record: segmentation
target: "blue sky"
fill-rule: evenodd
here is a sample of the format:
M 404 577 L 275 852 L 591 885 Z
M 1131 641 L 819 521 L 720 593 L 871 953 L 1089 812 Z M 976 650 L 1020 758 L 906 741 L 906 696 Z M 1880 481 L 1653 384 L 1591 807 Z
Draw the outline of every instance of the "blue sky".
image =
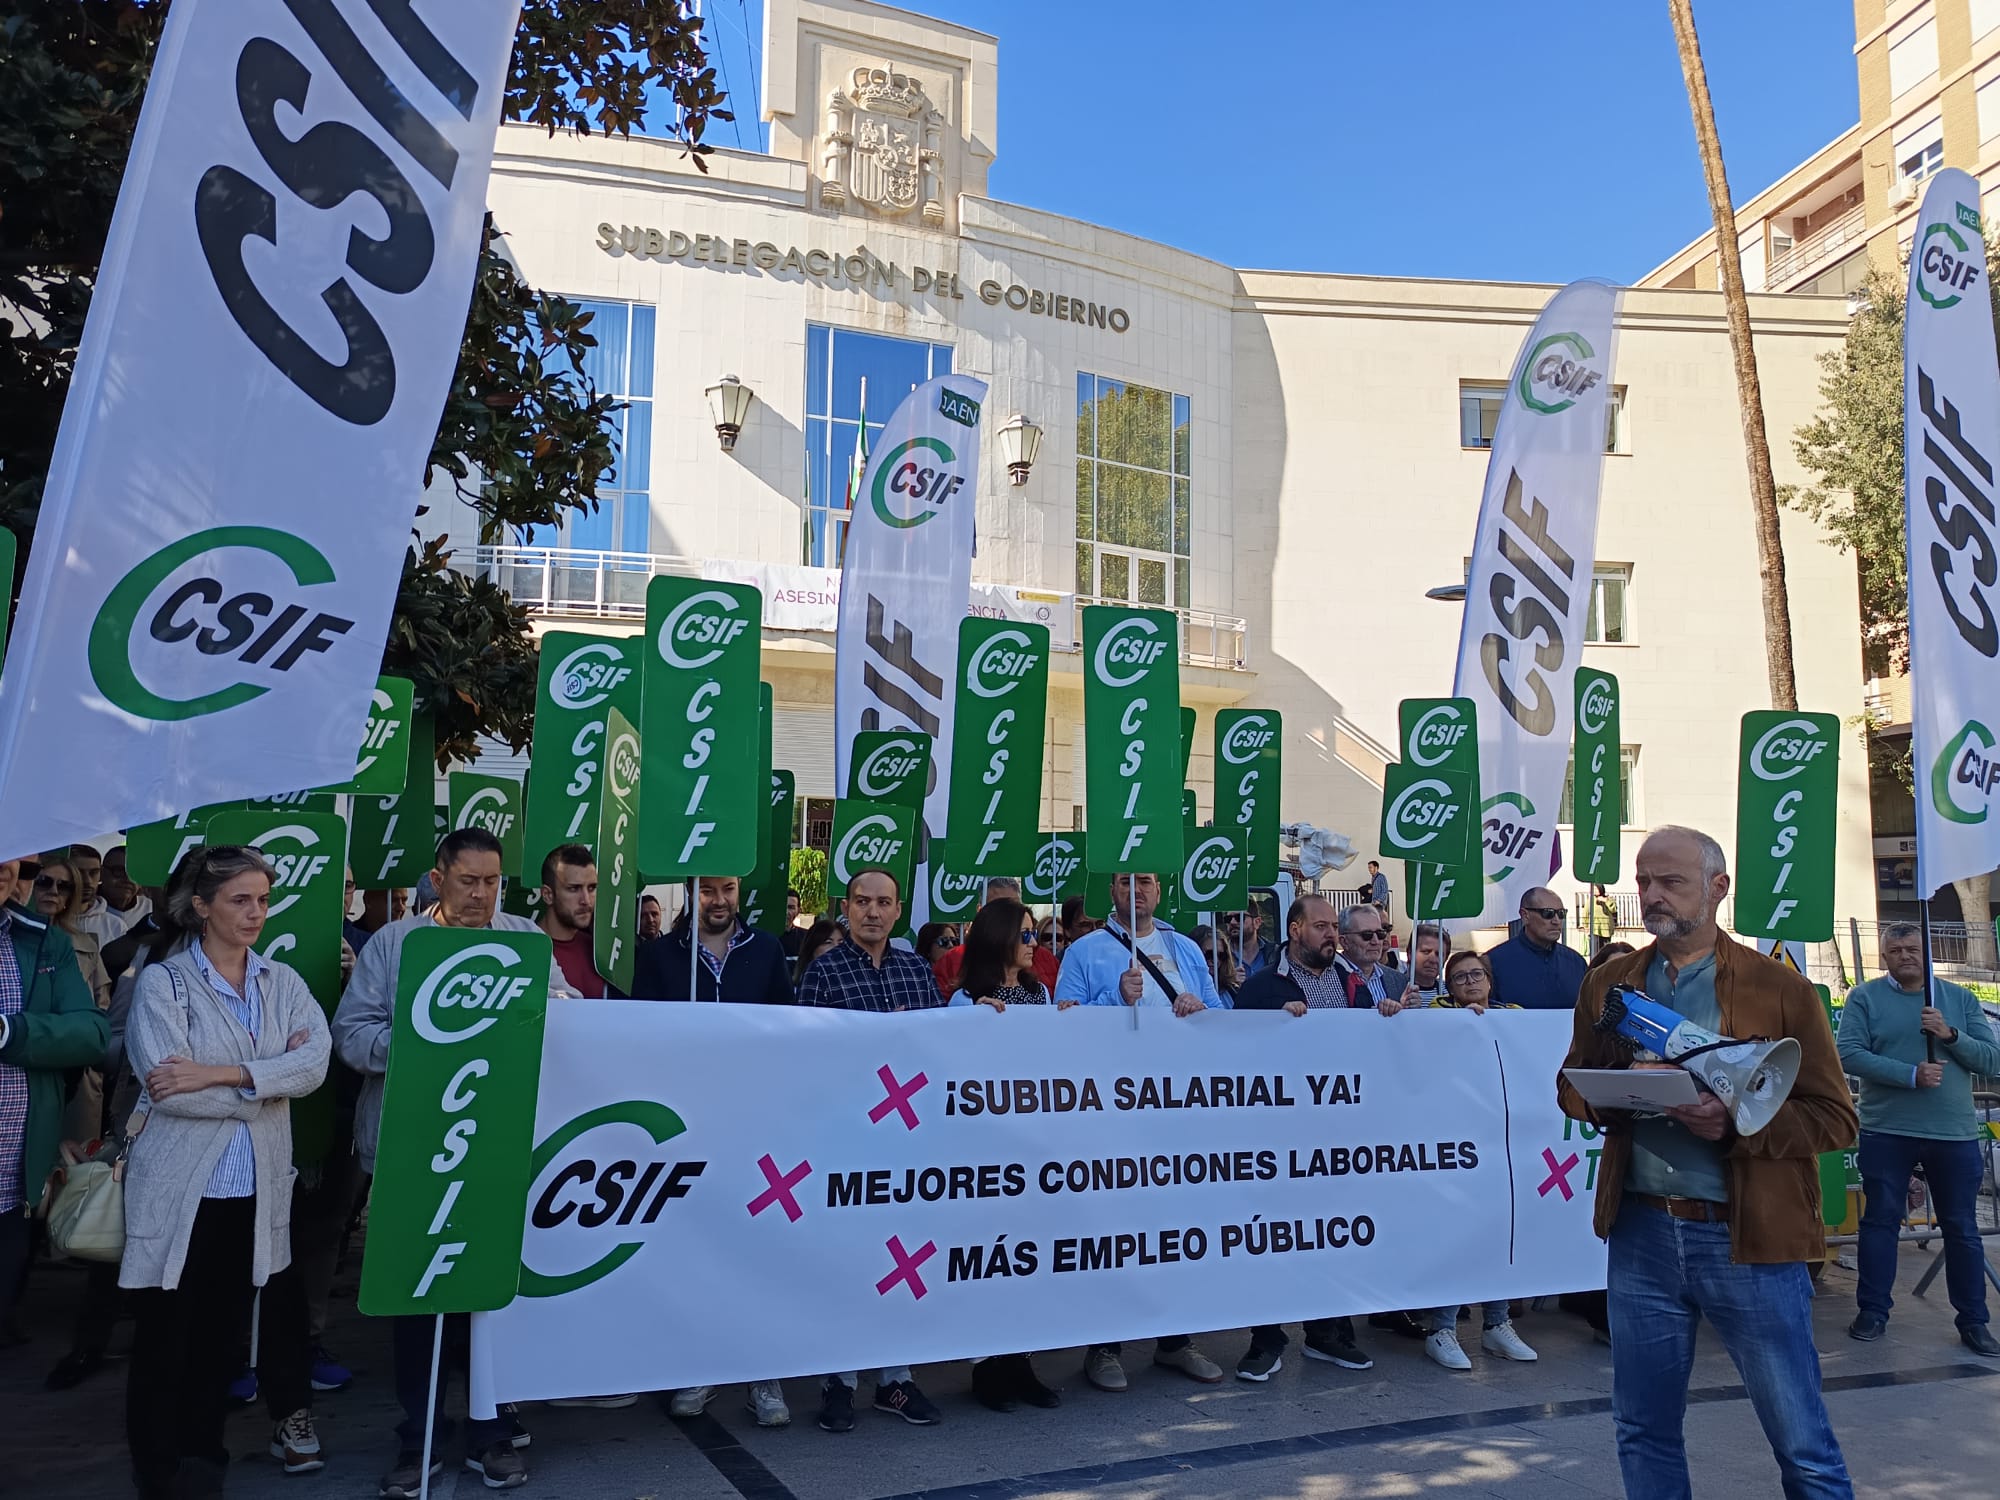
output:
M 1389 5 L 1343 0 L 1202 6 L 1162 0 L 919 0 L 912 8 L 995 34 L 1000 44 L 999 152 L 989 185 L 992 196 L 1125 230 L 1241 267 L 1558 282 L 1590 274 L 1626 282 L 1669 257 L 1710 222 L 1665 0 L 1406 0 Z M 1696 11 L 1733 194 L 1740 203 L 1857 120 L 1851 8 L 1842 0 L 1699 0 Z M 761 149 L 755 97 L 762 0 L 706 0 L 716 55 L 742 119 L 711 128 L 714 144 Z

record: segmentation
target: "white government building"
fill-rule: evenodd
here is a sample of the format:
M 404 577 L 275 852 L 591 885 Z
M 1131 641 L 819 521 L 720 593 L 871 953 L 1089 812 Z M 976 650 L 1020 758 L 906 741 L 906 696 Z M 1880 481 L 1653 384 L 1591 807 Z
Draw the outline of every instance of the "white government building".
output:
M 1191 779 L 1209 816 L 1211 714 L 1237 704 L 1281 709 L 1285 728 L 1282 817 L 1346 832 L 1360 856 L 1334 883 L 1354 884 L 1375 847 L 1384 762 L 1394 756 L 1398 699 L 1448 692 L 1461 611 L 1424 593 L 1463 578 L 1501 385 L 1551 286 L 1248 270 L 985 195 L 997 151 L 998 39 L 865 0 L 768 0 L 761 94 L 770 154 L 714 149 L 703 173 L 677 143 L 502 130 L 489 203 L 526 278 L 595 309 L 597 383 L 625 400 L 622 463 L 597 513 L 507 547 L 480 546 L 470 511 L 459 518 L 459 565 L 493 572 L 549 628 L 631 632 L 651 573 L 753 578 L 767 590 L 763 675 L 775 687 L 777 764 L 795 771 L 809 839 L 823 844 L 834 793 L 832 634 L 848 472 L 865 403 L 871 434 L 915 382 L 951 369 L 989 381 L 974 606 L 1049 621 L 1058 645 L 1076 640 L 1078 607 L 1098 600 L 1170 605 L 1186 620 L 1183 699 L 1201 712 Z M 1640 289 L 1622 299 L 1587 661 L 1623 683 L 1628 843 L 1651 823 L 1692 823 L 1733 845 L 1738 716 L 1768 703 L 1755 547 L 1723 303 L 1714 291 Z M 1802 707 L 1853 717 L 1863 709 L 1855 567 L 1799 515 L 1783 520 Z M 1780 482 L 1797 478 L 1787 437 L 1816 407 L 1817 356 L 1839 344 L 1848 316 L 1841 297 L 1752 297 L 1766 409 Z M 1081 826 L 1081 665 L 1074 646 L 1056 656 L 1044 781 L 1045 827 Z M 1874 916 L 1867 778 L 1858 740 L 1843 746 L 1837 911 Z M 1007 422 L 1017 412 L 1041 437 L 1024 483 L 1010 482 Z M 730 381 L 750 394 L 732 447 L 717 428 L 732 412 Z

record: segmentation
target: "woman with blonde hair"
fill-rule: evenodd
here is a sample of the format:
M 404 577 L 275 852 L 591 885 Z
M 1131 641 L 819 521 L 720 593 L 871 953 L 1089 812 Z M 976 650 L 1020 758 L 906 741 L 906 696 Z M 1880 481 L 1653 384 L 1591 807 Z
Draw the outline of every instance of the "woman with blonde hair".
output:
M 137 1487 L 142 1498 L 219 1490 L 230 1459 L 223 1439 L 229 1392 L 253 1298 L 290 1262 L 289 1226 L 294 1178 L 289 1101 L 316 1090 L 326 1077 L 331 1043 L 324 1012 L 296 971 L 253 951 L 267 920 L 273 869 L 256 849 L 222 845 L 193 850 L 175 872 L 160 933 L 138 977 L 126 1039 L 128 1062 L 145 1090 L 125 1177 L 126 1247 L 118 1284 L 134 1291 L 135 1338 L 130 1362 L 126 1422 Z M 271 1447 L 293 1473 L 320 1466 L 304 1340 L 275 1340 L 298 1360 L 264 1359 L 261 1377 L 284 1390 L 290 1416 L 278 1424 Z M 297 1277 L 284 1281 L 290 1294 L 302 1298 Z
M 103 961 L 99 937 L 82 924 L 82 883 L 73 864 L 64 856 L 54 856 L 42 863 L 32 882 L 31 897 L 36 913 L 57 927 L 70 939 L 79 968 L 100 1012 L 109 1009 L 113 982 Z M 83 1069 L 63 1115 L 62 1140 L 77 1143 L 79 1150 L 102 1134 L 104 1106 L 104 1078 L 100 1068 Z

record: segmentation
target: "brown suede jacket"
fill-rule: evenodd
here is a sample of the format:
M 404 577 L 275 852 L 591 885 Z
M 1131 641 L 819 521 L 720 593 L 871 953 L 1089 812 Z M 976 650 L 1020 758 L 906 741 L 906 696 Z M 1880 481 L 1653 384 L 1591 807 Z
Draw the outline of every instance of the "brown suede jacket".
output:
M 1738 1263 L 1773 1264 L 1821 1259 L 1825 1253 L 1817 1159 L 1819 1154 L 1853 1145 L 1859 1125 L 1829 1024 L 1814 986 L 1793 971 L 1722 934 L 1717 936 L 1715 985 L 1725 1035 L 1741 1039 L 1797 1038 L 1801 1049 L 1801 1071 L 1786 1102 L 1764 1129 L 1751 1136 L 1726 1135 L 1732 1260 Z M 1643 990 L 1655 944 L 1589 971 L 1576 1008 L 1573 1042 L 1564 1067 L 1607 1068 L 1627 1065 L 1617 1039 L 1594 1031 L 1607 990 L 1619 984 Z M 1570 1117 L 1600 1126 L 1605 1136 L 1598 1168 L 1594 1225 L 1599 1237 L 1607 1237 L 1619 1213 L 1632 1144 L 1626 1115 L 1615 1110 L 1602 1119 L 1558 1074 L 1558 1106 Z

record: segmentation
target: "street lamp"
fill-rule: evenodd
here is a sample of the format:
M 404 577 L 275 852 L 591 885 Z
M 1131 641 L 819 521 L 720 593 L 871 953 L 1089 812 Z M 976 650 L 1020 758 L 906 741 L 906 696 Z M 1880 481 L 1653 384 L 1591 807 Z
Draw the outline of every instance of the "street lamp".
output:
M 1463 603 L 1467 597 L 1467 585 L 1463 583 L 1438 586 L 1425 591 L 1425 598 L 1435 601 Z
M 732 452 L 748 412 L 755 398 L 754 391 L 733 374 L 728 374 L 705 391 L 723 452 Z
M 1017 487 L 1024 485 L 1038 456 L 1043 436 L 1043 430 L 1023 415 L 1017 411 L 995 434 L 1001 459 L 1006 463 L 1012 485 Z

